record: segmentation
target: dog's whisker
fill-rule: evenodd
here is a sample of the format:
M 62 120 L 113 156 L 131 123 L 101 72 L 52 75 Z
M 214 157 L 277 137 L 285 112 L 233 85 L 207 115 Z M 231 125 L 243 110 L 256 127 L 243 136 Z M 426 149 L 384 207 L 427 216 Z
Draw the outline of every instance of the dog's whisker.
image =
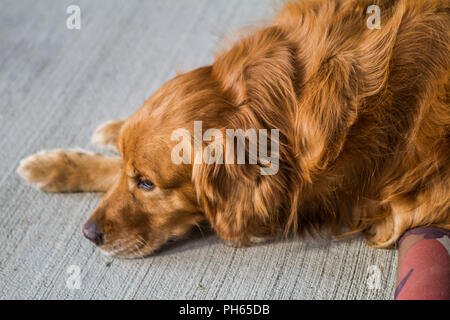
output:
M 205 237 L 203 231 L 200 226 L 198 222 L 194 224 L 196 226 L 200 232 L 203 239 L 205 239 Z
M 139 246 L 137 245 L 135 245 L 136 249 L 136 250 L 138 253 L 139 254 L 138 257 L 141 258 L 144 256 Z
M 143 246 L 147 246 L 147 242 L 146 241 L 142 236 L 143 235 L 139 235 L 138 238 L 137 238 L 142 245 Z
M 129 239 L 129 241 L 128 241 L 122 246 L 121 250 L 120 250 L 115 253 L 116 255 L 120 255 L 124 253 L 128 250 L 135 245 L 134 239 Z
M 108 252 L 113 255 L 116 255 L 125 250 L 129 247 L 132 242 L 132 238 L 131 240 L 130 237 L 124 237 L 120 238 L 111 243 L 108 247 L 102 249 Z

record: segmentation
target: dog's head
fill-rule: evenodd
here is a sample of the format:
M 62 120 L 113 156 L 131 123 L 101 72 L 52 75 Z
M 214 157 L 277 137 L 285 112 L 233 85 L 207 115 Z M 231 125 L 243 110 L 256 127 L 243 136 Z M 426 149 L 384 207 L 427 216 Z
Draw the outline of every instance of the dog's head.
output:
M 275 196 L 285 184 L 274 180 L 279 175 L 262 175 L 261 171 L 265 166 L 258 162 L 249 165 L 248 143 L 245 150 L 245 164 L 223 164 L 224 158 L 216 163 L 208 163 L 206 157 L 199 161 L 199 156 L 204 157 L 208 145 L 216 144 L 226 148 L 225 142 L 217 140 L 216 136 L 207 138 L 203 134 L 212 128 L 224 133 L 226 128 L 253 129 L 264 128 L 256 119 L 245 119 L 251 114 L 244 105 L 238 110 L 232 105 L 214 80 L 212 67 L 205 67 L 178 76 L 161 87 L 123 126 L 120 132 L 118 143 L 122 164 L 120 176 L 105 196 L 84 227 L 86 233 L 95 233 L 90 237 L 105 252 L 116 256 L 133 257 L 148 255 L 168 241 L 183 236 L 194 226 L 205 220 L 209 221 L 214 229 L 225 239 L 245 244 L 251 235 L 266 235 L 272 231 L 270 227 L 272 218 L 269 210 L 279 208 L 282 198 Z M 194 122 L 201 121 L 201 151 L 196 150 L 196 135 Z M 267 136 L 270 156 L 270 129 Z M 177 156 L 182 156 L 181 164 Z

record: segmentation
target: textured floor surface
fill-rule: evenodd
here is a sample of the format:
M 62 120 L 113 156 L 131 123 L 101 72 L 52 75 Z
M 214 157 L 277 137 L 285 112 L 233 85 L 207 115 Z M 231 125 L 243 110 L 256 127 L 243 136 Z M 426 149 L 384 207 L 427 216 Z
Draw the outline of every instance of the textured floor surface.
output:
M 0 15 L 0 299 L 15 299 L 175 299 L 391 299 L 393 295 L 396 261 L 396 251 L 371 249 L 359 238 L 337 242 L 294 240 L 265 244 L 247 249 L 237 249 L 224 246 L 215 235 L 195 233 L 188 239 L 167 248 L 158 254 L 141 260 L 107 260 L 82 236 L 81 227 L 100 200 L 97 194 L 46 194 L 28 186 L 16 175 L 15 170 L 21 158 L 42 149 L 72 147 L 90 148 L 89 139 L 95 127 L 106 120 L 125 117 L 133 113 L 156 88 L 175 75 L 177 69 L 186 70 L 211 62 L 214 51 L 220 48 L 221 39 L 237 28 L 250 25 L 270 16 L 273 1 L 247 0 L 73 1 L 2 0 Z M 81 30 L 66 29 L 66 9 L 69 4 L 78 4 L 81 9 Z M 71 284 L 80 270 L 80 289 L 73 289 Z M 379 285 L 372 286 L 378 275 L 374 271 L 379 270 Z

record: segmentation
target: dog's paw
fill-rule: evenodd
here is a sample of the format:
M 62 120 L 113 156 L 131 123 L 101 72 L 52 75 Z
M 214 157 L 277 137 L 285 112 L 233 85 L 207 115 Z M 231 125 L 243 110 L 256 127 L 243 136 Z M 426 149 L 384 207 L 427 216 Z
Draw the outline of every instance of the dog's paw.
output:
M 244 248 L 249 246 L 261 244 L 269 241 L 271 237 L 261 236 L 250 236 L 247 241 L 237 240 L 224 240 L 224 244 L 227 246 L 234 248 Z
M 251 244 L 254 245 L 265 243 L 270 241 L 271 239 L 271 237 L 267 236 L 250 236 L 250 240 L 249 238 Z
M 244 247 L 241 241 L 227 240 L 223 240 L 223 244 L 228 247 L 235 248 L 239 248 Z
M 100 147 L 105 149 L 117 152 L 117 143 L 119 132 L 122 126 L 125 121 L 123 120 L 111 120 L 99 126 L 95 131 L 92 136 L 91 140 L 92 144 Z
M 80 186 L 83 182 L 84 177 L 81 173 L 87 163 L 85 158 L 96 154 L 84 151 L 54 149 L 56 150 L 45 150 L 33 155 L 29 156 L 21 161 L 16 171 L 20 176 L 32 185 L 42 190 L 50 192 L 68 192 L 79 191 Z

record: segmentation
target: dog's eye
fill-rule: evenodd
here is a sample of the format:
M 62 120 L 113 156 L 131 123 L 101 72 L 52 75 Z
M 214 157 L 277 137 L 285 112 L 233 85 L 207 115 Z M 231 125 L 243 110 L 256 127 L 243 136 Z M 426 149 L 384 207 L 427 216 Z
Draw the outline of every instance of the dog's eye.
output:
M 141 190 L 149 191 L 153 190 L 155 186 L 151 181 L 147 180 L 140 180 L 136 182 L 138 183 L 137 184 L 138 188 L 143 189 Z

